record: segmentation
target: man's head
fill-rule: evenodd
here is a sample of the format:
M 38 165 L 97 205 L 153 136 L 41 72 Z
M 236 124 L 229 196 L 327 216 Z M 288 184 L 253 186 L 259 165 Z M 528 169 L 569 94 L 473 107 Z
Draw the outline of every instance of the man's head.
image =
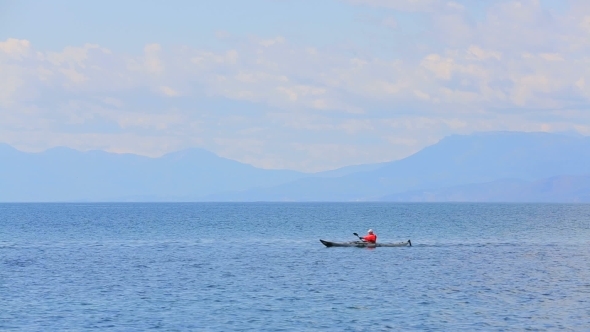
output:
M 371 229 L 370 228 L 367 232 L 370 234 L 373 234 L 373 230 Z

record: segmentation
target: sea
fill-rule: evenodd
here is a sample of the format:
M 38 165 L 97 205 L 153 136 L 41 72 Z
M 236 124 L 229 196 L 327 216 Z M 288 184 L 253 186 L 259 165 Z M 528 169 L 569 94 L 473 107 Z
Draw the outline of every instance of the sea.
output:
M 49 204 L 0 204 L 0 331 L 318 331 L 590 331 L 590 204 L 352 203 L 141 203 Z M 379 242 L 398 242 L 411 239 L 413 247 L 377 248 L 324 247 L 318 240 L 354 241 L 353 231 L 363 235 L 369 227 L 375 230 Z

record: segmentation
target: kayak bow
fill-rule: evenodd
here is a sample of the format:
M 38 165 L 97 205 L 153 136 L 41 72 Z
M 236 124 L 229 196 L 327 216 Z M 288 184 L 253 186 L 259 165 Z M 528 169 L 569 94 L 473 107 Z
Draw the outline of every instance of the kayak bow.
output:
M 360 241 L 342 242 L 333 242 L 327 241 L 320 239 L 320 242 L 327 247 L 356 247 L 363 248 L 386 247 L 399 247 L 412 246 L 411 241 L 409 240 L 404 242 L 394 243 L 372 243 Z

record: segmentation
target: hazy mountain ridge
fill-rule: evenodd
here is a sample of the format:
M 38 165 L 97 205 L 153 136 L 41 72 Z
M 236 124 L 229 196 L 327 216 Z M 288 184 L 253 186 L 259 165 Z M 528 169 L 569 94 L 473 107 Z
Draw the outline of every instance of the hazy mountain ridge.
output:
M 484 183 L 459 186 L 427 191 L 414 191 L 384 196 L 380 200 L 395 202 L 550 202 L 569 203 L 590 202 L 590 174 L 573 176 L 569 175 L 551 177 L 534 181 L 529 181 L 513 179 L 505 179 Z
M 223 196 L 215 195 L 207 198 L 214 200 L 309 201 L 361 201 L 382 200 L 385 196 L 417 191 L 436 190 L 456 186 L 482 183 L 509 178 L 531 181 L 565 174 L 578 175 L 590 173 L 590 138 L 546 133 L 492 132 L 467 135 L 455 135 L 444 138 L 438 143 L 428 147 L 404 159 L 387 163 L 375 170 L 355 173 L 337 178 L 323 178 L 317 179 L 303 178 L 271 188 L 255 189 Z
M 542 133 L 490 132 L 467 135 L 453 135 L 406 158 L 386 163 L 358 165 L 312 174 L 286 170 L 266 170 L 221 157 L 203 149 L 189 149 L 167 154 L 157 159 L 130 154 L 116 154 L 99 151 L 82 152 L 66 148 L 55 148 L 39 153 L 25 153 L 0 143 L 0 201 L 383 201 L 499 201 L 500 197 L 506 201 L 586 201 L 590 187 L 585 177 L 590 173 L 590 137 Z
M 195 148 L 169 153 L 158 158 L 153 158 L 131 154 L 119 154 L 96 150 L 83 152 L 63 147 L 52 148 L 38 153 L 29 153 L 20 151 L 6 144 L 0 143 L 0 201 L 10 202 L 19 201 L 197 201 L 212 193 L 241 191 L 253 188 L 273 186 L 305 177 L 334 177 L 348 174 L 352 172 L 380 167 L 378 164 L 356 165 L 330 171 L 314 173 L 306 173 L 289 170 L 267 170 L 218 156 L 211 152 Z
M 2 162 L 0 164 L 0 201 L 94 201 L 117 200 L 127 197 L 153 197 L 153 200 L 173 200 L 188 196 L 201 196 L 224 190 L 242 190 L 258 186 L 270 186 L 306 176 L 305 173 L 286 170 L 265 170 L 224 158 L 219 157 L 212 153 L 201 149 L 190 149 L 168 154 L 158 158 L 152 158 L 130 154 L 117 154 L 100 151 L 82 152 L 66 148 L 55 148 L 39 153 L 25 153 L 5 146 L 0 149 Z

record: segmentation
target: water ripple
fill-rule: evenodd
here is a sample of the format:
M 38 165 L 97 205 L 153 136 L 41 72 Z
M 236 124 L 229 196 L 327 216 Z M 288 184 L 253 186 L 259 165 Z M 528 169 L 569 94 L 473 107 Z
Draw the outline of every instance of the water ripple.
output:
M 449 206 L 378 204 L 344 206 L 335 204 L 313 205 L 140 205 L 118 205 L 111 211 L 91 205 L 7 205 L 0 216 L 0 331 L 75 330 L 142 331 L 149 329 L 215 331 L 311 331 L 426 331 L 557 330 L 590 331 L 590 259 L 588 206 L 553 206 L 560 214 L 544 206 L 458 205 Z M 411 238 L 414 247 L 365 249 L 353 248 L 324 248 L 317 240 L 320 236 L 335 240 L 344 239 L 360 227 L 358 220 L 368 220 L 384 239 L 388 235 L 394 241 Z M 514 222 L 518 212 L 521 223 Z

